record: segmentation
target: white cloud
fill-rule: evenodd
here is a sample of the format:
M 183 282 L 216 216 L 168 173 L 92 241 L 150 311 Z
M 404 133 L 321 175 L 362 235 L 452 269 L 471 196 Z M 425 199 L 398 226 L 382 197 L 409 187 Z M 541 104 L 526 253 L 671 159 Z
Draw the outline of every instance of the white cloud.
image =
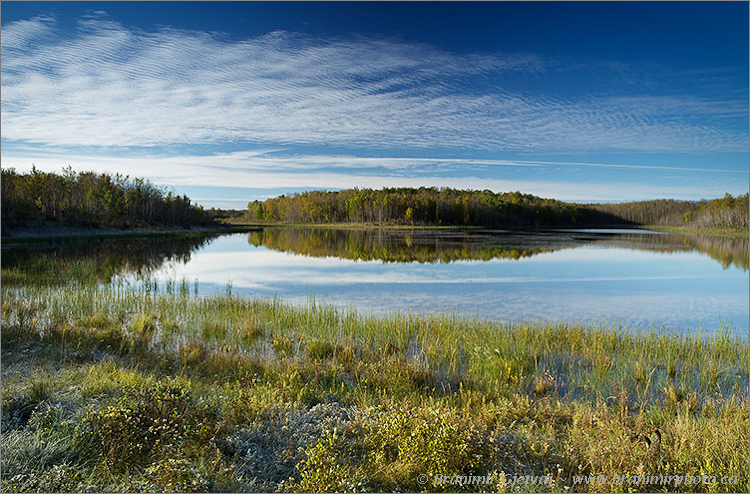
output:
M 605 202 L 639 200 L 660 198 L 689 199 L 720 197 L 728 190 L 725 185 L 704 183 L 698 186 L 643 184 L 626 186 L 615 183 L 560 182 L 539 180 L 511 180 L 481 177 L 478 172 L 485 166 L 532 167 L 539 168 L 556 165 L 578 167 L 630 167 L 660 170 L 671 167 L 586 163 L 496 160 L 434 158 L 364 158 L 348 156 L 305 155 L 297 156 L 276 156 L 272 153 L 262 151 L 229 153 L 204 156 L 130 156 L 120 157 L 34 152 L 28 150 L 4 152 L 3 167 L 14 167 L 21 171 L 29 170 L 33 164 L 43 171 L 59 171 L 69 165 L 78 170 L 89 170 L 149 178 L 156 183 L 175 186 L 203 186 L 257 189 L 308 188 L 328 189 L 436 186 L 504 192 L 517 190 L 543 197 L 579 202 Z M 195 201 L 209 206 L 242 207 L 248 201 L 203 199 Z M 438 172 L 460 168 L 462 176 L 441 176 Z M 736 190 L 728 191 L 735 194 L 744 192 L 747 183 L 744 175 Z M 249 190 L 247 200 L 261 198 Z M 407 168 L 409 173 L 401 173 L 402 168 Z M 723 172 L 736 173 L 732 169 Z
M 270 250 L 264 247 L 256 249 L 250 248 L 246 245 L 230 252 L 198 252 L 188 264 L 173 264 L 155 276 L 164 280 L 173 279 L 199 279 L 203 282 L 221 284 L 231 278 L 233 286 L 240 287 L 294 283 L 304 279 L 306 284 L 326 286 L 361 283 L 372 284 L 419 284 L 532 283 L 536 284 L 671 280 L 692 280 L 724 277 L 721 273 L 701 274 L 666 274 L 650 275 L 634 274 L 623 276 L 602 273 L 594 276 L 577 276 L 554 274 L 540 275 L 534 271 L 518 273 L 514 275 L 503 274 L 502 266 L 510 263 L 529 264 L 541 262 L 550 263 L 584 261 L 593 250 L 595 255 L 594 261 L 616 260 L 620 262 L 648 261 L 653 262 L 659 257 L 659 253 L 636 251 L 625 249 L 610 249 L 608 254 L 597 254 L 595 249 L 576 249 L 544 253 L 517 261 L 494 259 L 489 261 L 465 260 L 452 263 L 468 265 L 462 277 L 457 277 L 440 266 L 417 264 L 403 264 L 384 270 L 377 267 L 384 262 L 379 260 L 366 261 L 345 259 L 334 257 L 320 257 Z M 677 254 L 681 259 L 701 257 L 697 252 Z
M 95 16 L 81 22 L 73 36 L 63 37 L 52 20 L 43 18 L 7 23 L 2 32 L 3 53 L 2 112 L 3 139 L 55 146 L 152 146 L 207 143 L 217 145 L 233 142 L 348 146 L 374 148 L 447 148 L 539 151 L 633 150 L 638 151 L 747 151 L 746 104 L 743 99 L 707 99 L 694 96 L 591 96 L 576 98 L 541 96 L 507 90 L 501 82 L 507 72 L 544 77 L 545 63 L 536 56 L 493 54 L 458 55 L 411 42 L 363 37 L 347 39 L 316 39 L 284 31 L 254 38 L 236 41 L 220 35 L 164 28 L 154 33 L 128 30 L 118 24 Z

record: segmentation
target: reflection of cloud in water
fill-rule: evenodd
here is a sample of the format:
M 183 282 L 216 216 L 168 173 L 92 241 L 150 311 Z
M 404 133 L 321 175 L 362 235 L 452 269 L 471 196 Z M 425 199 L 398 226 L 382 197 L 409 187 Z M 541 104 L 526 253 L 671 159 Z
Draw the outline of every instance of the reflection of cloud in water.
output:
M 559 254 L 567 249 L 603 247 L 605 257 L 609 248 L 615 247 L 636 252 L 656 252 L 670 255 L 688 252 L 700 253 L 714 259 L 726 268 L 732 266 L 748 269 L 748 238 L 744 236 L 725 236 L 694 234 L 687 235 L 633 230 L 576 230 L 533 232 L 514 232 L 491 230 L 364 230 L 293 228 L 281 227 L 251 232 L 248 236 L 248 243 L 278 251 L 320 258 L 332 257 L 356 260 L 378 260 L 391 263 L 446 263 L 474 260 L 486 261 L 511 259 L 515 260 L 548 258 L 550 253 Z
M 614 320 L 632 328 L 644 328 L 663 325 L 678 331 L 702 326 L 706 332 L 716 331 L 720 320 L 731 323 L 735 330 L 742 332 L 747 328 L 747 274 L 737 267 L 724 269 L 715 261 L 698 252 L 685 250 L 666 252 L 615 247 L 587 246 L 544 253 L 521 259 L 495 259 L 491 261 L 459 261 L 448 263 L 393 263 L 297 255 L 243 244 L 232 250 L 219 239 L 215 244 L 193 255 L 189 263 L 175 265 L 157 274 L 156 279 L 200 279 L 202 293 L 223 292 L 231 280 L 233 294 L 244 296 L 280 296 L 297 303 L 306 303 L 312 294 L 319 302 L 332 302 L 343 308 L 353 306 L 362 313 L 383 314 L 398 312 L 455 312 L 461 315 L 506 321 L 535 320 L 592 322 L 608 324 Z
M 390 284 L 541 283 L 561 283 L 678 280 L 721 278 L 725 276 L 719 271 L 702 274 L 686 272 L 674 274 L 666 271 L 666 261 L 679 262 L 675 267 L 684 267 L 683 261 L 703 261 L 697 253 L 687 253 L 668 259 L 659 259 L 660 271 L 613 276 L 611 271 L 593 272 L 588 276 L 571 276 L 569 270 L 557 273 L 549 268 L 526 270 L 522 267 L 540 262 L 556 264 L 568 263 L 653 263 L 658 254 L 617 249 L 583 248 L 545 254 L 516 262 L 511 266 L 507 260 L 481 261 L 461 261 L 456 263 L 431 265 L 413 264 L 388 265 L 375 261 L 353 261 L 335 258 L 313 258 L 270 251 L 263 249 L 239 252 L 197 253 L 189 264 L 175 264 L 157 274 L 159 279 L 198 278 L 201 282 L 224 283 L 230 280 L 235 287 L 251 287 L 265 284 L 302 283 L 309 285 Z M 519 274 L 515 276 L 498 276 L 507 271 L 505 267 Z

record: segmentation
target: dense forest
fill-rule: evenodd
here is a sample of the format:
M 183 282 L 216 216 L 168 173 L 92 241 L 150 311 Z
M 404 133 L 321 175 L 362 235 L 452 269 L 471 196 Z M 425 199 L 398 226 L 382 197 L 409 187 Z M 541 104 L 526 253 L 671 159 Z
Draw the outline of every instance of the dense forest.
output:
M 2 169 L 2 200 L 1 204 L 3 229 L 23 225 L 26 221 L 42 220 L 58 222 L 80 226 L 103 226 L 117 228 L 156 226 L 183 226 L 206 225 L 212 222 L 211 216 L 201 208 L 193 205 L 187 196 L 177 196 L 143 179 L 131 179 L 118 174 L 114 176 L 89 172 L 76 173 L 69 167 L 62 175 L 42 172 L 34 168 L 28 173 L 19 173 L 12 169 Z
M 263 201 L 254 201 L 248 205 L 248 215 L 252 220 L 309 223 L 386 223 L 406 225 L 439 225 L 504 227 L 511 228 L 553 226 L 607 225 L 628 223 L 605 212 L 586 206 L 545 199 L 519 192 L 505 193 L 494 193 L 488 190 L 477 191 L 422 187 L 418 188 L 353 189 L 336 192 L 316 191 L 281 196 Z
M 749 210 L 748 193 L 735 197 L 727 193 L 722 199 L 695 201 L 659 200 L 611 204 L 598 204 L 593 207 L 598 210 L 637 224 L 672 226 L 682 226 L 697 229 L 718 229 L 747 230 Z
M 480 226 L 502 228 L 658 225 L 699 229 L 748 230 L 748 194 L 735 197 L 728 194 L 722 199 L 694 201 L 659 200 L 612 204 L 573 204 L 517 192 L 497 193 L 487 191 L 423 188 L 352 189 L 334 192 L 316 191 L 287 195 L 249 203 L 246 215 L 252 221 L 291 223 L 370 223 L 404 225 Z M 188 196 L 177 196 L 143 179 L 89 172 L 74 172 L 70 167 L 60 174 L 42 172 L 34 168 L 29 173 L 19 173 L 12 169 L 2 169 L 2 229 L 22 226 L 29 221 L 42 220 L 80 226 L 103 226 L 117 228 L 210 225 L 214 219 L 230 220 L 241 212 L 203 209 L 192 204 Z
M 317 191 L 294 194 L 248 203 L 248 219 L 259 221 L 296 223 L 386 223 L 402 225 L 433 225 L 482 226 L 506 228 L 548 227 L 651 225 L 677 226 L 701 229 L 725 229 L 742 230 L 748 228 L 748 195 L 734 197 L 728 194 L 723 198 L 710 201 L 687 201 L 665 200 L 647 201 L 618 204 L 573 204 L 516 192 L 502 193 L 444 188 L 418 188 L 352 189 L 335 192 Z

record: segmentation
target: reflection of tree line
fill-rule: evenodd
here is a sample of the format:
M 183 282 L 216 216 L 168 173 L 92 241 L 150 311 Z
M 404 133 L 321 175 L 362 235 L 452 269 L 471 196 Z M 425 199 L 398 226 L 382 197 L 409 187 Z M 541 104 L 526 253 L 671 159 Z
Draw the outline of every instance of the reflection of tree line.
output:
M 188 262 L 193 252 L 211 242 L 217 235 L 194 237 L 175 237 L 168 239 L 142 239 L 87 241 L 63 241 L 53 243 L 18 245 L 3 249 L 2 258 L 2 282 L 12 284 L 16 282 L 43 284 L 63 283 L 73 281 L 88 283 L 109 282 L 116 276 L 130 274 L 140 277 L 145 276 L 159 269 L 167 262 Z
M 669 234 L 659 235 L 625 234 L 610 235 L 600 234 L 588 234 L 598 238 L 594 240 L 598 245 L 604 245 L 641 250 L 647 250 L 666 253 L 681 251 L 691 251 L 696 250 L 707 255 L 721 264 L 724 269 L 733 266 L 746 270 L 750 267 L 748 236 L 736 236 L 697 234 L 690 234 Z
M 748 270 L 748 238 L 743 236 L 724 236 L 693 234 L 618 234 L 589 232 L 502 233 L 483 231 L 380 230 L 376 231 L 361 230 L 300 228 L 268 228 L 261 231 L 251 232 L 247 241 L 254 246 L 264 246 L 270 249 L 318 257 L 336 257 L 362 261 L 377 260 L 388 262 L 448 262 L 464 260 L 517 259 L 585 244 L 609 245 L 632 249 L 665 252 L 696 250 L 705 253 L 722 264 L 725 269 L 731 265 Z
M 588 232 L 567 232 L 503 233 L 479 230 L 462 231 L 458 230 L 357 230 L 302 228 L 267 228 L 249 233 L 248 242 L 255 246 L 264 246 L 270 249 L 317 257 L 335 257 L 353 260 L 395 262 L 445 263 L 462 260 L 520 259 L 543 253 L 590 244 L 666 252 L 697 250 L 720 262 L 724 268 L 732 266 L 748 270 L 748 237 L 686 234 L 651 235 L 647 234 L 607 234 Z M 46 284 L 73 281 L 88 283 L 110 282 L 118 275 L 145 276 L 162 268 L 166 262 L 189 262 L 192 253 L 211 242 L 217 235 L 206 236 L 163 239 L 140 239 L 75 242 L 71 241 L 4 248 L 2 255 L 2 280 L 4 284 L 27 283 Z
M 686 242 L 690 242 L 698 251 L 706 253 L 712 258 L 720 262 L 725 269 L 732 265 L 739 267 L 747 271 L 750 266 L 749 255 L 749 245 L 747 236 L 733 237 L 704 235 L 696 234 L 686 235 Z
M 250 244 L 284 252 L 289 252 L 317 257 L 336 257 L 353 260 L 395 262 L 418 262 L 423 263 L 448 262 L 464 260 L 518 259 L 575 245 L 570 239 L 540 239 L 536 236 L 513 234 L 501 236 L 489 235 L 485 232 L 476 232 L 411 230 L 380 230 L 376 231 L 300 228 L 270 228 L 250 233 L 248 239 Z

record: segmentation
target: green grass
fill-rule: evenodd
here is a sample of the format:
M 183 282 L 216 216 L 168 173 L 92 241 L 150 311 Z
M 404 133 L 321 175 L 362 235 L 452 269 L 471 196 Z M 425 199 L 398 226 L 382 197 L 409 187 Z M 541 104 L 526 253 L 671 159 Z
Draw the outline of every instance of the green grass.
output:
M 658 231 L 678 233 L 688 233 L 712 235 L 735 236 L 747 237 L 750 233 L 748 230 L 726 229 L 710 229 L 706 228 L 702 229 L 698 229 L 687 227 L 672 227 L 656 225 L 647 225 L 645 226 L 639 226 L 636 228 Z
M 101 232 L 92 232 L 96 227 L 91 228 L 69 227 L 66 231 L 65 227 L 60 227 L 60 232 L 51 234 L 36 230 L 32 227 L 27 229 L 19 228 L 17 229 L 24 234 L 20 236 L 8 236 L 3 238 L 3 242 L 7 244 L 26 244 L 43 243 L 54 241 L 74 239 L 78 241 L 98 241 L 109 239 L 125 240 L 130 239 L 167 238 L 184 238 L 201 237 L 212 234 L 236 233 L 254 231 L 253 224 L 236 223 L 223 221 L 216 221 L 214 226 L 196 226 L 190 229 L 182 227 L 144 228 L 138 228 L 134 230 L 109 228 Z
M 417 475 L 497 475 L 495 486 L 467 486 L 467 490 L 628 491 L 630 484 L 573 484 L 573 475 L 737 475 L 739 484 L 682 486 L 681 491 L 746 491 L 748 487 L 748 341 L 725 330 L 711 337 L 676 333 L 662 329 L 638 334 L 616 327 L 529 323 L 501 324 L 449 315 L 371 317 L 315 303 L 300 308 L 277 300 L 251 300 L 229 296 L 195 297 L 188 290 L 170 294 L 147 290 L 72 284 L 63 286 L 3 287 L 2 300 L 3 491 L 333 491 L 456 490 L 456 486 L 419 485 Z M 552 485 L 512 485 L 506 480 L 518 475 L 552 476 Z M 659 448 L 646 446 L 645 438 L 655 426 L 663 433 Z M 638 485 L 636 491 L 674 491 L 674 486 Z

